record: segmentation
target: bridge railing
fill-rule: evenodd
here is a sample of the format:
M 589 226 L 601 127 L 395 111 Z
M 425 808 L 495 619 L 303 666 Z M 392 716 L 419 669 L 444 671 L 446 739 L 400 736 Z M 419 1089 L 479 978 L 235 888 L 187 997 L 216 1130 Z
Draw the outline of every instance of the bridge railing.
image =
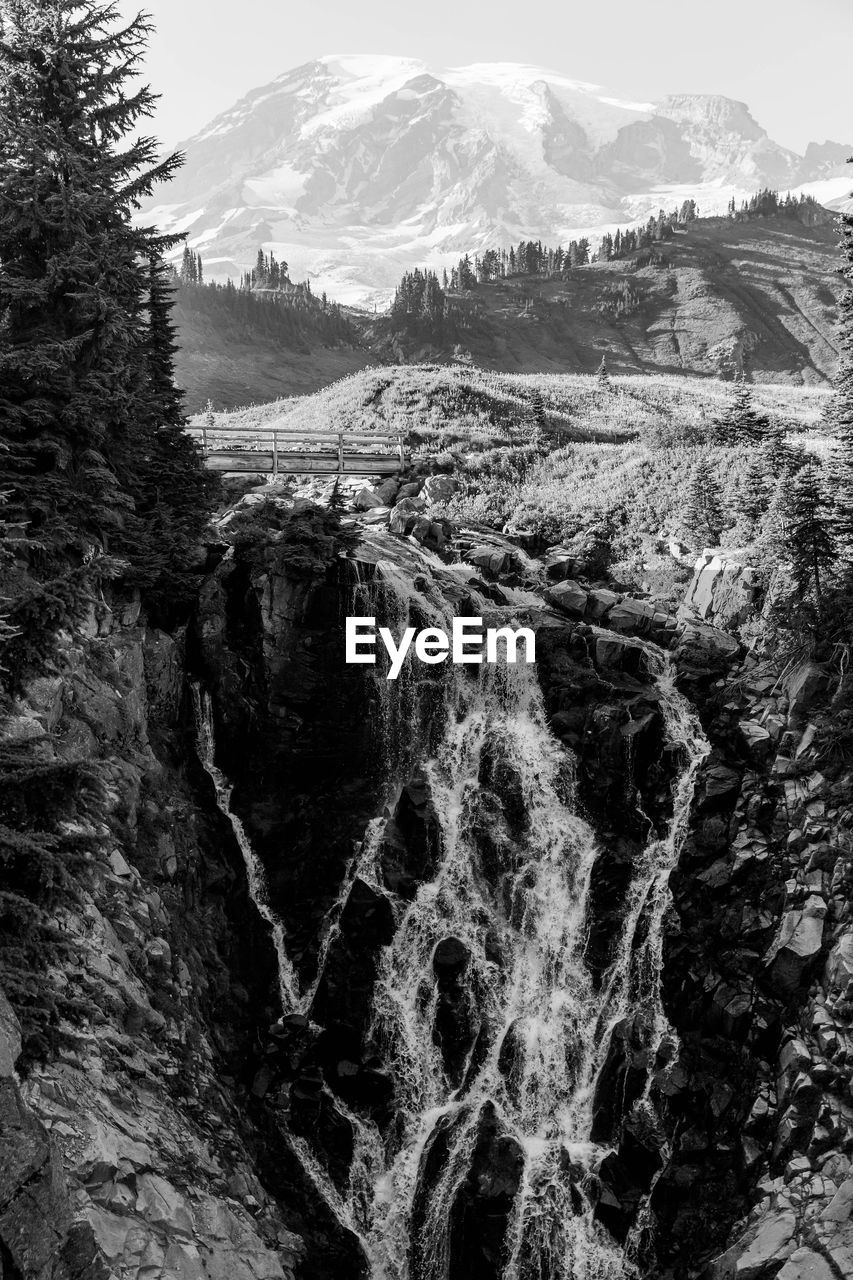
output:
M 201 425 L 188 427 L 189 433 L 199 442 L 204 456 L 210 458 L 217 454 L 231 454 L 250 455 L 255 452 L 271 457 L 273 475 L 288 464 L 287 454 L 310 455 L 337 459 L 337 468 L 322 468 L 344 473 L 347 458 L 376 456 L 377 462 L 397 458 L 402 469 L 406 463 L 406 439 L 404 433 L 391 433 L 336 431 L 315 431 L 275 425 L 241 426 Z M 352 446 L 360 446 L 355 455 Z

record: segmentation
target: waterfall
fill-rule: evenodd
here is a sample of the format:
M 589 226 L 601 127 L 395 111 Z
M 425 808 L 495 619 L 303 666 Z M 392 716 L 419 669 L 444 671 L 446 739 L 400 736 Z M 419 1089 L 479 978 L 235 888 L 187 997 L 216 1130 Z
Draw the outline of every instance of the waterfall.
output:
M 284 929 L 269 905 L 264 871 L 230 802 L 231 788 L 215 764 L 210 698 L 194 686 L 199 752 L 245 859 L 250 892 L 273 935 L 278 956 L 283 1009 L 308 1014 L 351 882 L 357 876 L 391 898 L 398 927 L 380 958 L 368 1037 L 394 1072 L 396 1117 L 389 1131 L 336 1100 L 355 1137 L 348 1190 L 335 1188 L 306 1141 L 292 1140 L 316 1186 L 339 1220 L 361 1240 L 373 1280 L 451 1280 L 453 1233 L 465 1196 L 481 1194 L 482 1165 L 497 1171 L 493 1198 L 500 1211 L 500 1247 L 490 1263 L 495 1280 L 621 1280 L 634 1274 L 630 1253 L 595 1220 L 596 1174 L 611 1149 L 592 1140 L 594 1093 L 617 1023 L 636 1014 L 650 1064 L 667 1043 L 670 1059 L 678 1048 L 662 1006 L 660 980 L 668 882 L 685 834 L 696 773 L 709 748 L 694 713 L 676 689 L 668 657 L 652 645 L 641 645 L 659 700 L 668 748 L 678 760 L 671 819 L 664 835 L 651 837 L 635 863 L 623 910 L 623 922 L 603 978 L 595 978 L 586 961 L 593 867 L 601 853 L 592 828 L 578 811 L 574 761 L 550 730 L 535 668 L 525 666 L 411 669 L 393 683 L 372 667 L 378 732 L 388 802 L 415 763 L 424 771 L 443 839 L 440 865 L 411 901 L 396 899 L 383 884 L 381 849 L 388 809 L 370 823 L 327 921 L 316 978 L 301 991 L 287 952 Z M 447 624 L 452 577 L 420 552 L 402 551 L 413 562 L 400 565 L 397 543 L 375 534 L 377 557 L 371 580 L 355 583 L 353 612 L 379 616 L 391 628 Z M 651 1069 L 644 1096 L 634 1105 L 651 1110 Z M 496 607 L 483 598 L 483 614 Z
M 262 918 L 270 928 L 277 956 L 281 1002 L 284 1010 L 292 1009 L 298 1005 L 297 980 L 287 952 L 284 927 L 270 906 L 266 874 L 240 819 L 231 809 L 231 798 L 233 787 L 215 763 L 215 740 L 212 703 L 209 692 L 195 682 L 190 685 L 196 732 L 196 748 L 199 760 L 213 783 L 218 807 L 230 823 L 245 865 L 250 896 Z
M 395 1067 L 403 1138 L 375 1189 L 375 1209 L 368 1246 L 375 1280 L 451 1280 L 449 1235 L 455 1198 L 467 1174 L 484 1107 L 491 1107 L 507 1137 L 523 1154 L 523 1168 L 508 1227 L 502 1280 L 611 1280 L 629 1273 L 624 1251 L 592 1218 L 591 1176 L 607 1151 L 590 1142 L 593 1092 L 616 1024 L 628 1014 L 643 1013 L 651 1061 L 664 1039 L 673 1038 L 660 1002 L 662 927 L 668 900 L 668 879 L 683 838 L 696 771 L 708 748 L 695 717 L 676 690 L 666 656 L 648 647 L 648 662 L 659 692 L 668 744 L 683 756 L 667 836 L 652 840 L 638 860 L 626 902 L 624 925 L 606 978 L 598 990 L 585 962 L 591 874 L 599 852 L 592 829 L 576 812 L 572 763 L 547 726 L 541 690 L 527 667 L 487 669 L 461 693 L 441 746 L 426 768 L 444 839 L 444 860 L 434 880 L 423 886 L 405 913 L 383 961 L 375 996 L 374 1035 Z M 434 1032 L 437 995 L 432 962 L 438 944 L 449 937 L 462 942 L 479 1031 L 457 1080 L 450 1082 Z M 495 831 L 496 816 L 482 782 L 484 756 L 498 756 L 516 788 L 524 815 L 522 832 Z M 439 1130 L 450 1134 L 446 1159 L 433 1186 L 418 1188 L 428 1149 Z M 417 1233 L 417 1268 L 411 1266 L 413 1210 L 418 1196 L 426 1205 Z M 499 848 L 485 860 L 475 833 L 488 823 Z

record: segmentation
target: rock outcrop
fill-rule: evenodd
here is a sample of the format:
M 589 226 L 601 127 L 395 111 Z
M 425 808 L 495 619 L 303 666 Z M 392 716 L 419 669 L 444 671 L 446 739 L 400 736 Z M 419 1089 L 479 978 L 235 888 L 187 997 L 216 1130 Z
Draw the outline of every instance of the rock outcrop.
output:
M 758 574 L 755 569 L 719 551 L 705 550 L 695 563 L 693 577 L 687 589 L 683 605 L 684 616 L 695 616 L 724 630 L 734 630 L 754 616 L 760 602 L 762 591 Z
M 23 1033 L 5 998 L 0 1001 L 0 1273 L 49 1280 L 138 1280 L 156 1273 L 194 1280 L 288 1280 L 304 1251 L 291 1206 L 286 1215 L 259 1176 L 244 1079 L 257 1026 L 268 1022 L 274 970 L 272 952 L 257 935 L 240 854 L 197 765 L 185 686 L 184 636 L 146 628 L 136 607 L 117 602 L 61 647 L 53 674 L 36 682 L 3 727 L 4 745 L 24 739 L 38 744 L 44 759 L 84 761 L 104 791 L 107 840 L 81 887 L 80 899 L 58 908 L 57 919 L 74 959 L 63 971 L 49 971 L 41 981 L 58 985 L 82 1009 L 75 1026 L 59 1026 L 57 1043 L 48 1049 Z

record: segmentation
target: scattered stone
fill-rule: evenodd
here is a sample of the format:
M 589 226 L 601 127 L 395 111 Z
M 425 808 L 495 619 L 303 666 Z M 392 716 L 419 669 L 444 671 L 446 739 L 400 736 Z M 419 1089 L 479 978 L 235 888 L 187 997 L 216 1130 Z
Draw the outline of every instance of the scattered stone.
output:
M 814 704 L 816 699 L 826 688 L 828 677 L 826 671 L 816 663 L 809 661 L 801 664 L 788 676 L 784 686 L 789 702 L 789 717 L 802 717 Z
M 650 631 L 655 611 L 653 605 L 647 602 L 626 597 L 610 609 L 606 617 L 605 622 L 608 628 L 619 633 L 630 633 L 645 634 Z
M 686 591 L 683 608 L 686 618 L 692 614 L 725 630 L 742 625 L 753 615 L 760 590 L 755 570 L 736 561 L 726 559 L 715 551 L 705 551 L 695 563 L 693 578 Z
M 784 992 L 792 992 L 797 989 L 804 975 L 819 956 L 823 943 L 824 923 L 827 909 L 825 901 L 816 895 L 811 895 L 800 910 L 788 911 L 783 917 L 778 936 L 765 958 L 774 985 Z
M 446 502 L 457 491 L 459 484 L 455 477 L 448 475 L 441 474 L 427 477 L 422 486 L 421 495 L 429 505 L 439 502 Z
M 576 581 L 563 581 L 545 591 L 544 595 L 547 602 L 566 614 L 576 617 L 582 617 L 586 609 L 588 594 Z
M 368 511 L 375 508 L 382 507 L 387 505 L 381 496 L 372 488 L 366 486 L 357 492 L 353 500 L 353 505 L 357 511 Z

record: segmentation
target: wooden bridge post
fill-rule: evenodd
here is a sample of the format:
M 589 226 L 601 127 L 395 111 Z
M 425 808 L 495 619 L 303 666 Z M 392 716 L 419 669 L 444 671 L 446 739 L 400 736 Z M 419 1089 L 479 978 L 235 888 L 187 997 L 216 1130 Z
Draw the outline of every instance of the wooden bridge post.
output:
M 404 435 L 401 431 L 398 438 L 399 458 L 400 458 L 401 468 L 405 468 L 405 446 Z
M 204 423 L 202 426 L 202 448 L 203 456 L 208 453 L 207 428 Z
M 274 430 L 273 435 L 273 475 L 277 477 L 278 471 L 278 436 L 277 431 Z
M 338 473 L 343 475 L 344 465 L 344 456 L 343 431 L 338 431 Z

